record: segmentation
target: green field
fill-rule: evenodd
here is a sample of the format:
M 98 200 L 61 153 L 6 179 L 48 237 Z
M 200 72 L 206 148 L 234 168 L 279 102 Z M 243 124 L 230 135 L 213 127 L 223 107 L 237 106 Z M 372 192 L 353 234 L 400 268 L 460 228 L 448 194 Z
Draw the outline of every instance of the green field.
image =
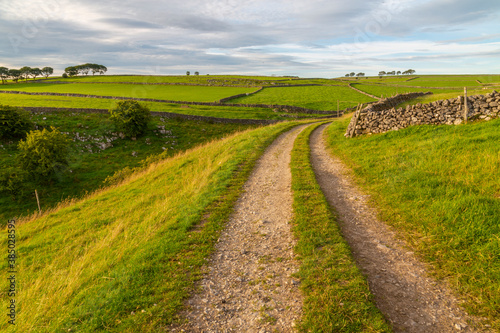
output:
M 354 171 L 359 182 L 372 196 L 373 203 L 380 209 L 383 220 L 396 227 L 415 249 L 417 254 L 432 266 L 433 273 L 439 278 L 444 279 L 466 300 L 465 308 L 471 313 L 488 319 L 496 330 L 500 330 L 500 237 L 500 218 L 500 152 L 498 144 L 500 140 L 500 119 L 461 126 L 416 126 L 384 134 L 348 139 L 343 137 L 350 118 L 332 124 L 328 131 L 328 140 L 331 151 L 342 158 Z
M 434 94 L 451 93 L 460 94 L 464 90 L 459 88 L 457 89 L 432 89 L 411 87 L 393 86 L 373 84 L 354 83 L 352 86 L 360 90 L 379 97 L 391 97 L 395 95 L 400 94 L 415 92 L 431 92 Z
M 289 119 L 287 114 L 274 112 L 268 108 L 227 107 L 223 106 L 187 105 L 155 102 L 140 102 L 149 107 L 151 111 L 168 112 L 182 114 L 224 118 L 237 119 L 273 119 L 278 120 Z M 76 97 L 54 96 L 32 95 L 12 94 L 0 93 L 0 104 L 22 107 L 45 107 L 68 108 L 87 108 L 108 109 L 114 106 L 117 101 L 110 99 Z M 315 117 L 318 115 L 304 114 L 293 114 L 293 116 L 304 117 Z
M 269 86 L 285 84 L 287 85 L 306 84 L 343 84 L 340 82 L 327 79 L 301 79 L 280 77 L 264 76 L 248 76 L 226 75 L 202 75 L 198 76 L 192 75 L 188 76 L 184 75 L 180 76 L 131 75 L 104 75 L 102 76 L 80 76 L 68 78 L 52 77 L 43 82 L 57 81 L 62 82 L 89 82 L 117 83 L 130 82 L 148 84 L 166 83 L 171 84 L 191 84 L 202 85 L 225 86 L 241 86 L 250 87 Z
M 43 185 L 36 185 L 32 183 L 25 184 L 27 195 L 14 202 L 9 195 L 1 195 L 0 202 L 2 208 L 0 215 L 1 225 L 6 224 L 6 219 L 21 215 L 28 215 L 34 212 L 37 206 L 33 190 L 37 189 L 41 199 L 42 208 L 46 209 L 54 206 L 60 201 L 70 197 L 78 197 L 86 192 L 90 192 L 101 186 L 106 177 L 125 167 L 137 167 L 149 155 L 161 153 L 165 158 L 205 142 L 220 138 L 231 133 L 256 126 L 249 125 L 219 124 L 195 121 L 186 121 L 171 119 L 162 120 L 158 117 L 154 117 L 148 134 L 136 141 L 118 138 L 112 142 L 113 147 L 103 150 L 98 147 L 99 144 L 106 143 L 108 139 L 113 137 L 114 127 L 110 120 L 108 115 L 96 114 L 76 114 L 69 112 L 33 114 L 32 119 L 38 126 L 45 127 L 55 126 L 62 132 L 70 133 L 70 137 L 74 138 L 77 132 L 84 141 L 78 140 L 72 143 L 69 157 L 71 173 L 62 175 L 58 181 Z M 0 171 L 16 165 L 17 141 L 11 143 L 2 142 L 3 146 L 0 150 Z M 157 126 L 165 126 L 172 134 L 164 135 L 154 131 Z M 137 157 L 132 156 L 133 151 L 138 152 Z
M 470 87 L 472 88 L 479 87 L 490 84 L 500 84 L 500 75 L 412 75 L 410 76 L 384 76 L 381 78 L 377 77 L 371 77 L 361 78 L 357 80 L 353 78 L 346 79 L 350 82 L 367 83 L 375 83 L 389 85 L 393 85 L 413 87 L 436 87 L 440 88 L 445 87 L 457 88 Z M 476 82 L 478 79 L 481 83 Z
M 318 110 L 333 111 L 337 110 L 337 100 L 340 105 L 340 110 L 347 108 L 354 107 L 361 103 L 372 102 L 376 100 L 353 90 L 348 87 L 330 86 L 307 86 L 304 87 L 267 88 L 253 95 L 232 100 L 231 103 L 268 104 L 281 104 L 298 106 Z
M 226 97 L 246 93 L 250 93 L 256 90 L 255 88 L 227 87 L 191 86 L 174 86 L 154 85 L 100 84 L 78 84 L 80 83 L 64 84 L 34 83 L 24 83 L 22 84 L 11 84 L 0 86 L 0 90 L 12 90 L 30 92 L 43 92 L 66 93 L 90 95 L 157 99 L 179 101 L 208 102 L 214 102 Z

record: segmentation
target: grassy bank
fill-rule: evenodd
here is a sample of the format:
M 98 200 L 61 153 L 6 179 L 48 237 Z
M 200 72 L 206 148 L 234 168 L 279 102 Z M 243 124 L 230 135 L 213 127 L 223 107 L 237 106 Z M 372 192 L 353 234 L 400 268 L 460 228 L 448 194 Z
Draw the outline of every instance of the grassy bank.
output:
M 227 219 L 246 179 L 265 148 L 281 133 L 295 125 L 286 123 L 241 133 L 194 149 L 150 166 L 147 170 L 133 175 L 120 185 L 97 192 L 78 202 L 60 208 L 17 227 L 17 269 L 18 291 L 16 295 L 17 313 L 17 332 L 157 332 L 174 320 L 184 298 L 189 295 L 195 281 L 202 275 L 201 268 L 212 249 L 220 230 Z M 3 292 L 1 306 L 6 308 L 10 298 Z M 0 328 L 4 331 L 9 331 L 6 321 L 1 321 Z M 7 289 L 6 282 L 2 282 L 2 291 Z M 0 268 L 5 271 L 6 263 L 2 262 Z
M 304 313 L 299 329 L 304 332 L 391 332 L 390 328 L 379 311 L 375 306 L 365 278 L 357 268 L 351 255 L 349 247 L 342 237 L 334 216 L 317 182 L 310 163 L 309 139 L 311 132 L 319 125 L 311 125 L 300 134 L 296 141 L 293 149 L 291 162 L 294 218 L 294 232 L 298 240 L 296 251 L 300 257 L 301 265 L 299 273 L 305 298 L 304 303 Z
M 466 310 L 475 315 L 488 318 L 494 328 L 500 331 L 500 227 L 499 221 L 500 211 L 500 152 L 498 144 L 500 140 L 500 120 L 459 126 L 416 126 L 395 132 L 351 139 L 345 139 L 343 135 L 350 119 L 333 123 L 328 130 L 330 150 L 343 159 L 355 172 L 361 185 L 371 193 L 374 201 L 381 209 L 382 218 L 398 229 L 416 250 L 419 256 L 432 265 L 434 274 L 439 278 L 444 279 L 464 298 Z

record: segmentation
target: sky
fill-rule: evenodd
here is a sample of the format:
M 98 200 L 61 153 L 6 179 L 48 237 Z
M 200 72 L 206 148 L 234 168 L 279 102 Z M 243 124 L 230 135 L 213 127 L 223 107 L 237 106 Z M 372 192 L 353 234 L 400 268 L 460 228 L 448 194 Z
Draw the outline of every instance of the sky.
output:
M 0 66 L 10 68 L 51 66 L 55 69 L 55 74 L 61 75 L 65 67 L 86 63 L 98 63 L 106 66 L 109 74 L 140 74 L 157 75 L 184 74 L 188 71 L 201 74 L 285 75 L 328 78 L 342 76 L 351 72 L 375 75 L 382 71 L 414 69 L 417 74 L 500 74 L 500 0 L 232 0 L 0 0 Z

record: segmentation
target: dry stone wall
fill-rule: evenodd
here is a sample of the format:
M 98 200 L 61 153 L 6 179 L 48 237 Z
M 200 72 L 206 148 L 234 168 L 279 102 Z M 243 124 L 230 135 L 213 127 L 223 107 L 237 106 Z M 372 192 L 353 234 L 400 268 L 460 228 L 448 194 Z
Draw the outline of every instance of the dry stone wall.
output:
M 392 104 L 392 106 L 401 103 L 399 94 L 394 101 L 383 103 L 377 103 L 370 105 L 363 109 L 357 111 L 352 118 L 345 135 L 347 137 L 352 137 L 365 134 L 376 133 L 382 133 L 393 130 L 398 130 L 412 125 L 431 124 L 439 125 L 443 124 L 454 125 L 459 125 L 465 121 L 465 99 L 463 95 L 453 99 L 442 100 L 424 104 L 419 103 L 405 108 L 386 107 Z M 472 121 L 478 119 L 488 120 L 499 117 L 500 103 L 500 93 L 495 91 L 489 94 L 470 96 L 467 99 L 467 120 Z

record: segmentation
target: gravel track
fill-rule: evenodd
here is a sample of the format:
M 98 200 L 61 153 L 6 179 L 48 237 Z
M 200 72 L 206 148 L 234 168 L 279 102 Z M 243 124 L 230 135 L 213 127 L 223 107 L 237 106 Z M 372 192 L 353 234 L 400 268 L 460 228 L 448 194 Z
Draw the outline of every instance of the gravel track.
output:
M 302 125 L 280 136 L 273 142 L 260 159 L 244 187 L 244 193 L 237 201 L 234 212 L 221 235 L 214 254 L 209 263 L 208 273 L 200 284 L 201 292 L 193 296 L 188 302 L 188 310 L 180 315 L 187 319 L 187 323 L 172 329 L 173 332 L 292 332 L 296 322 L 300 319 L 302 308 L 302 295 L 299 289 L 299 281 L 292 276 L 299 268 L 293 249 L 295 243 L 289 222 L 292 218 L 292 203 L 290 161 L 290 155 L 296 136 L 308 125 Z

